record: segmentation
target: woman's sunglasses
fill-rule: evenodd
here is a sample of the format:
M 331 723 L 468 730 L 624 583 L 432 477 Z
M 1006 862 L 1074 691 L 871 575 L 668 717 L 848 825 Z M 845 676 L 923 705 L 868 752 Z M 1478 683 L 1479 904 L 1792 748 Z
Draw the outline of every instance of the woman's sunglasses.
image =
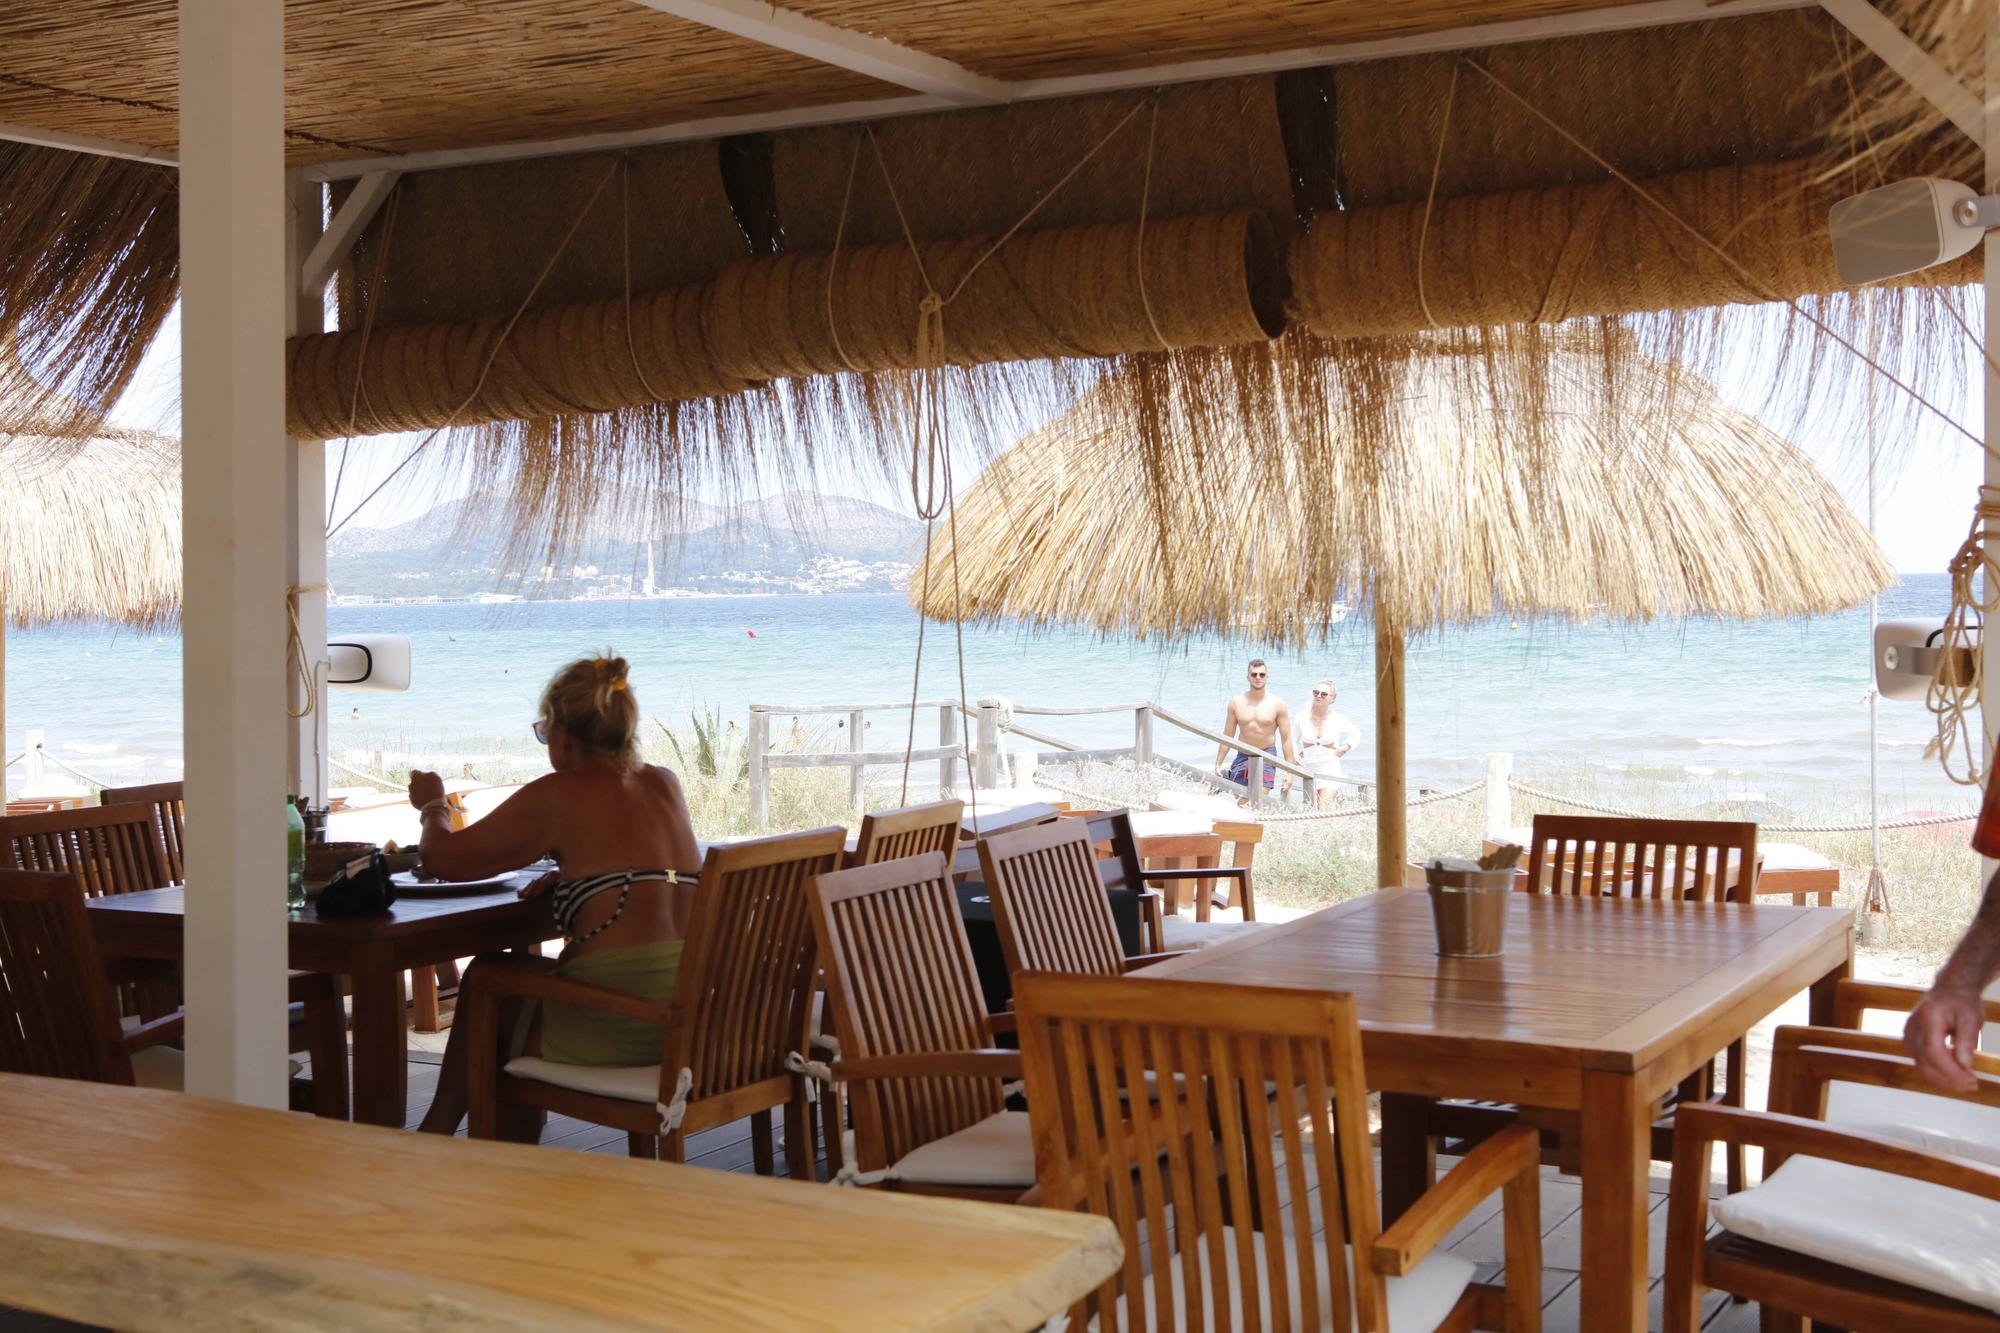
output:
M 531 724 L 533 734 L 537 742 L 546 745 L 549 740 L 550 723 L 546 720 L 538 720 Z
M 1330 697 L 1330 692 L 1321 690 L 1312 690 L 1312 696 L 1318 698 L 1325 698 Z

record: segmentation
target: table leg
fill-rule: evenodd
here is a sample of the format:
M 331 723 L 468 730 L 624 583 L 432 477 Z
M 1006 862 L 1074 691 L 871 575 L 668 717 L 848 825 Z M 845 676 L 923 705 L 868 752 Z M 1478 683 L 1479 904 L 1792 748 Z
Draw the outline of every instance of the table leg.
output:
M 1815 1026 L 1832 1026 L 1835 1021 L 1835 995 L 1839 982 L 1852 976 L 1852 943 L 1850 938 L 1849 953 L 1840 965 L 1812 984 L 1809 996 L 1809 1023 Z
M 1647 1220 L 1650 1197 L 1646 1186 L 1650 1148 L 1650 1106 L 1639 1098 L 1635 1079 L 1631 1075 L 1593 1070 L 1584 1072 L 1582 1107 L 1582 1208 L 1583 1224 L 1580 1326 L 1594 1331 L 1630 1330 L 1641 1333 L 1647 1328 Z
M 1435 1145 L 1427 1133 L 1428 1099 L 1417 1095 L 1384 1093 L 1381 1099 L 1381 1126 L 1382 1222 L 1385 1227 L 1396 1220 L 1430 1188 L 1435 1179 Z
M 379 949 L 356 958 L 352 975 L 353 1085 L 354 1116 L 357 1121 L 400 1128 L 405 1124 L 407 1109 L 407 1043 L 402 977 L 387 949 Z

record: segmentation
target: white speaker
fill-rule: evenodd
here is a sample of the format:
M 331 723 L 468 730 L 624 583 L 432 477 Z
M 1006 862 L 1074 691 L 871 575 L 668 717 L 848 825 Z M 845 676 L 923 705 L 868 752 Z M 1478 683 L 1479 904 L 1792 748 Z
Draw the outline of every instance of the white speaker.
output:
M 1984 202 L 1971 187 L 1949 180 L 1921 177 L 1891 183 L 1839 201 L 1830 207 L 1828 222 L 1838 273 L 1844 284 L 1861 285 L 1911 273 L 1962 256 L 1978 244 L 1988 223 Z
M 1876 686 L 1883 699 L 1923 701 L 1945 655 L 1942 647 L 1943 623 L 1942 619 L 1900 619 L 1879 622 L 1874 633 L 1874 662 Z M 1961 680 L 1971 681 L 1971 664 L 1967 653 L 1959 662 Z
M 355 635 L 327 645 L 330 667 L 327 684 L 335 687 L 373 692 L 400 692 L 409 690 L 412 674 L 411 643 L 406 635 Z

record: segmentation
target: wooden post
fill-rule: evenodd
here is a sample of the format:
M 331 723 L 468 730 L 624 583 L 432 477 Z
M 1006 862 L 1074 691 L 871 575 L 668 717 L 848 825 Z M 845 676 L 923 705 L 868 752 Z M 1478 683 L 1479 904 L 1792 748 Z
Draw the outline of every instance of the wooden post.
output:
M 1134 764 L 1142 769 L 1150 766 L 1153 761 L 1153 712 L 1150 706 L 1142 705 L 1134 710 Z
M 1512 758 L 1510 753 L 1490 753 L 1486 760 L 1486 772 L 1484 833 L 1487 839 L 1498 839 L 1513 827 L 1511 790 L 1510 786 Z
M 948 749 L 957 747 L 959 743 L 959 713 L 956 704 L 946 704 L 939 709 L 939 747 Z M 939 761 L 939 799 L 944 799 L 955 793 L 958 777 L 958 759 L 954 756 L 947 756 Z
M 864 802 L 864 767 L 857 763 L 849 767 L 849 803 L 851 811 L 857 816 L 862 813 Z M 859 754 L 864 750 L 863 737 L 865 719 L 863 711 L 855 710 L 848 713 L 849 753 Z
M 976 737 L 977 749 L 974 761 L 974 790 L 988 790 L 998 788 L 1001 784 L 999 769 L 1000 749 L 999 705 L 990 699 L 982 698 L 978 704 Z
M 285 1106 L 286 984 L 285 843 L 280 802 L 288 788 L 285 661 L 288 516 L 284 336 L 299 277 L 286 261 L 288 227 L 283 132 L 283 7 L 264 0 L 179 0 L 179 94 L 184 580 L 183 633 L 186 803 L 190 825 L 203 831 L 186 846 L 186 1091 L 274 1108 Z
M 769 746 L 769 713 L 759 706 L 752 705 L 749 712 L 746 740 L 747 748 L 747 778 L 749 814 L 752 828 L 762 832 L 768 825 L 769 775 L 767 756 Z
M 1405 741 L 1405 642 L 1400 628 L 1385 622 L 1378 607 L 1376 631 L 1376 783 L 1378 855 L 1378 887 L 1394 887 L 1403 884 L 1407 857 Z

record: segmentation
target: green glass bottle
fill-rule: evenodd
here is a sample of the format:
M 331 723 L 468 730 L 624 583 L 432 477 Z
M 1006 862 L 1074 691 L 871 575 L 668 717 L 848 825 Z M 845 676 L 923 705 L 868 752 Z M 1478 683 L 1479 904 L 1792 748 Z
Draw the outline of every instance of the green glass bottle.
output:
M 301 911 L 306 903 L 304 880 L 305 846 L 305 825 L 298 809 L 296 796 L 287 795 L 287 818 L 288 877 L 287 900 L 289 911 Z

